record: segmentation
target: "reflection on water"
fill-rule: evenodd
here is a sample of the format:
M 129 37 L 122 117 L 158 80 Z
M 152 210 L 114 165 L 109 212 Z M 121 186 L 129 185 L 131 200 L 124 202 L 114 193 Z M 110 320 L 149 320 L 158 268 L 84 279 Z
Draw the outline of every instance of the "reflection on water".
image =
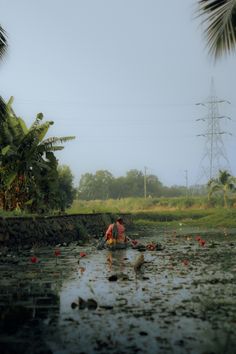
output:
M 61 314 L 66 314 L 71 311 L 71 303 L 80 297 L 84 299 L 94 298 L 101 306 L 105 305 L 110 306 L 114 301 L 114 294 L 113 290 L 117 288 L 117 284 L 112 284 L 107 280 L 111 274 L 121 274 L 126 270 L 129 259 L 132 260 L 132 250 L 121 250 L 111 251 L 103 250 L 90 255 L 86 258 L 80 259 L 78 271 L 71 275 L 70 279 L 65 279 L 60 294 L 60 306 Z
M 117 250 L 115 251 L 108 251 L 107 258 L 107 259 L 109 266 L 109 270 L 112 271 L 112 270 L 115 272 L 123 272 L 125 269 L 125 261 L 128 260 L 127 254 L 127 250 Z

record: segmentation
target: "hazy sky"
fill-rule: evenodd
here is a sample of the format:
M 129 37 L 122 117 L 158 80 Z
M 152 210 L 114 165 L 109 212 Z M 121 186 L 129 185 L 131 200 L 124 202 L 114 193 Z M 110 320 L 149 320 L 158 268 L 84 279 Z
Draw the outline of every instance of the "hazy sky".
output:
M 30 125 L 38 112 L 42 112 L 47 120 L 53 120 L 55 124 L 50 130 L 48 136 L 76 135 L 76 140 L 67 143 L 64 150 L 57 154 L 60 163 L 69 165 L 78 182 L 82 173 L 93 172 L 99 169 L 107 169 L 115 176 L 122 176 L 130 169 L 142 170 L 147 166 L 147 173 L 157 175 L 165 185 L 185 184 L 185 171 L 188 171 L 189 185 L 199 181 L 201 159 L 204 153 L 204 138 L 195 136 L 204 132 L 204 122 L 196 122 L 196 119 L 204 117 L 207 111 L 194 103 L 206 101 L 209 95 L 211 78 L 213 75 L 218 98 L 230 100 L 231 105 L 220 104 L 220 114 L 230 116 L 232 121 L 221 120 L 222 130 L 232 132 L 233 136 L 223 136 L 232 174 L 236 174 L 236 161 L 234 157 L 236 148 L 235 136 L 236 130 L 236 99 L 235 95 L 236 79 L 236 56 L 225 57 L 215 63 L 208 55 L 199 19 L 195 19 L 197 4 L 197 0 L 49 0 L 0 0 L 0 23 L 8 33 L 9 48 L 7 56 L 0 66 L 0 93 L 6 101 L 12 94 L 15 98 L 13 109 Z

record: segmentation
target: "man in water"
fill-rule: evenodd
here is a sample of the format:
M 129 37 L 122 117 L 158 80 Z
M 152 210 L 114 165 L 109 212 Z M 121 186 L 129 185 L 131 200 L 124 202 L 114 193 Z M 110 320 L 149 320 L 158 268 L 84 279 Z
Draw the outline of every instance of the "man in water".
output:
M 109 227 L 108 227 L 104 237 L 103 238 L 99 243 L 97 247 L 99 250 L 103 249 L 105 245 L 110 246 L 117 245 L 117 244 L 121 245 L 125 245 L 125 244 L 128 240 L 128 239 L 125 235 L 125 229 L 123 219 L 119 217 L 114 223 L 109 225 Z
M 110 245 L 125 243 L 126 242 L 125 229 L 123 220 L 120 216 L 116 221 L 115 223 L 109 225 L 109 226 L 105 234 L 105 239 L 107 244 Z

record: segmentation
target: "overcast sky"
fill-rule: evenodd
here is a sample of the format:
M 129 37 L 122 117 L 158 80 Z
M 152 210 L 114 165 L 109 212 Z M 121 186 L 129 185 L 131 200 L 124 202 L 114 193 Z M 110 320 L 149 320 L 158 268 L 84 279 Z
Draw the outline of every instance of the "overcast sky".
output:
M 203 133 L 206 127 L 203 122 L 195 120 L 206 116 L 207 112 L 203 106 L 196 106 L 197 102 L 206 102 L 210 92 L 211 77 L 214 77 L 216 93 L 219 98 L 229 100 L 231 104 L 221 103 L 219 106 L 220 114 L 230 116 L 232 121 L 221 119 L 222 130 L 230 132 L 234 135 L 224 135 L 224 142 L 232 173 L 236 175 L 235 143 L 236 127 L 236 97 L 235 93 L 236 79 L 236 56 L 225 57 L 215 63 L 208 55 L 199 19 L 195 19 L 197 4 L 196 0 L 47 0 L 0 0 L 0 23 L 7 33 L 9 45 L 8 53 L 0 67 L 0 93 L 6 101 L 11 95 L 15 98 L 13 108 L 30 125 L 38 112 L 42 112 L 46 120 L 53 120 L 55 124 L 50 130 L 48 136 L 76 135 L 76 140 L 67 143 L 64 150 L 56 154 L 60 163 L 69 165 L 78 183 L 81 174 L 107 168 L 114 176 L 121 176 L 131 169 L 143 170 L 147 166 L 147 174 L 156 174 L 165 185 L 184 184 L 187 170 L 189 184 L 199 183 L 201 174 L 201 160 L 205 153 L 204 138 L 196 135 Z

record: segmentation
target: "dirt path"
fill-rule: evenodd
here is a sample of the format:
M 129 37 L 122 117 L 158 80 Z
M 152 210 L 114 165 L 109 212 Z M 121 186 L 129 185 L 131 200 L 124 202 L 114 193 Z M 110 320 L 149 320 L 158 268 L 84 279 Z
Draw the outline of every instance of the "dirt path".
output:
M 157 239 L 165 248 L 161 251 L 143 251 L 145 262 L 140 271 L 135 272 L 133 265 L 140 252 L 132 249 L 111 252 L 107 250 L 98 251 L 91 245 L 82 246 L 72 245 L 60 247 L 61 255 L 56 257 L 53 249 L 39 249 L 34 251 L 38 262 L 32 263 L 33 252 L 29 250 L 16 255 L 2 252 L 1 259 L 1 292 L 0 296 L 1 316 L 1 326 L 0 345 L 2 354 L 39 353 L 65 354 L 70 353 L 164 353 L 205 353 L 224 353 L 233 354 L 236 347 L 236 241 L 234 236 L 220 235 L 204 236 L 205 245 L 201 244 L 191 236 L 175 237 L 174 233 L 164 235 L 150 229 L 149 236 L 141 241 L 146 243 Z

